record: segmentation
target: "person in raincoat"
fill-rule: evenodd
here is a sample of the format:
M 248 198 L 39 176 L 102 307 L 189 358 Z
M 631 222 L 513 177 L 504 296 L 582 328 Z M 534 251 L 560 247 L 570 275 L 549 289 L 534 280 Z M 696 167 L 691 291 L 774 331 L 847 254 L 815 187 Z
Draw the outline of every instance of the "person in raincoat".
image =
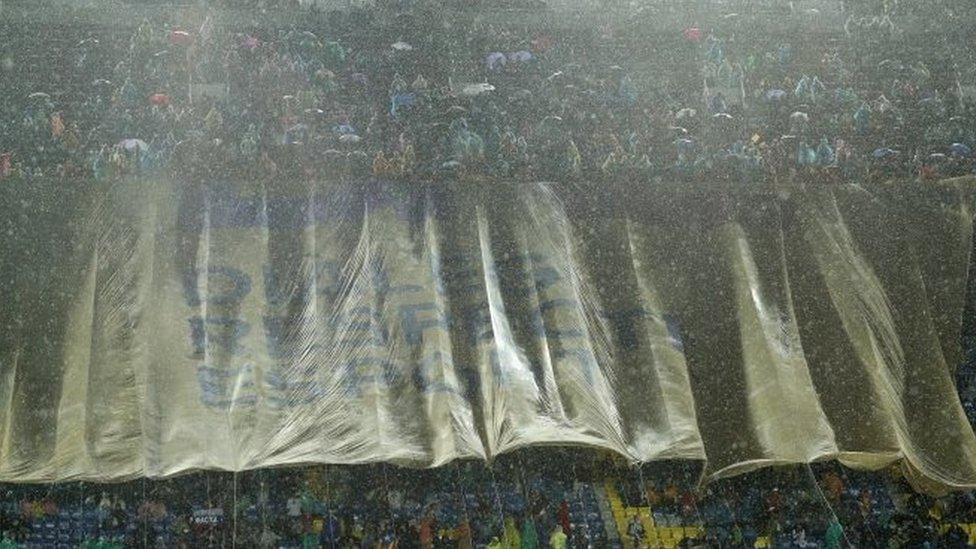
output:
M 563 499 L 557 512 L 557 521 L 562 528 L 563 532 L 568 536 L 571 530 L 570 515 L 570 509 L 567 501 Z
M 513 517 L 508 517 L 505 519 L 504 532 L 504 536 L 503 540 L 505 549 L 521 549 L 521 536 L 517 525 Z
M 631 518 L 627 528 L 627 534 L 632 540 L 635 547 L 640 546 L 643 542 L 645 535 L 645 530 L 639 519 L 636 515 Z
M 473 536 L 470 524 L 468 520 L 464 519 L 458 526 L 455 531 L 455 535 L 457 540 L 457 549 L 473 549 L 474 546 L 473 541 Z
M 526 517 L 523 522 L 521 538 L 521 549 L 538 549 L 538 536 L 534 522 L 531 517 Z
M 549 543 L 550 549 L 567 549 L 567 536 L 563 530 L 562 526 L 557 524 L 551 533 Z
M 843 536 L 843 528 L 837 519 L 833 518 L 830 522 L 826 531 L 824 541 L 824 545 L 825 549 L 840 549 Z
M 434 533 L 436 529 L 435 518 L 433 513 L 429 512 L 420 520 L 418 535 L 421 549 L 432 549 L 434 544 Z

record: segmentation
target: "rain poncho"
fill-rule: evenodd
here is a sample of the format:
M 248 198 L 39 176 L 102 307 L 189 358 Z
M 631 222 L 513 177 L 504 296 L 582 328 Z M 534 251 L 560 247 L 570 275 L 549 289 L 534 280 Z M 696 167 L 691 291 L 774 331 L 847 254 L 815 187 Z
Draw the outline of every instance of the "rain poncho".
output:
M 538 539 L 538 535 L 534 521 L 530 518 L 526 517 L 523 522 L 521 538 L 521 549 L 537 549 L 539 545 Z
M 514 519 L 510 517 L 505 519 L 504 532 L 504 545 L 506 549 L 521 549 L 522 546 L 520 533 Z
M 843 539 L 843 528 L 837 520 L 832 520 L 828 526 L 825 534 L 824 541 L 825 549 L 840 549 Z

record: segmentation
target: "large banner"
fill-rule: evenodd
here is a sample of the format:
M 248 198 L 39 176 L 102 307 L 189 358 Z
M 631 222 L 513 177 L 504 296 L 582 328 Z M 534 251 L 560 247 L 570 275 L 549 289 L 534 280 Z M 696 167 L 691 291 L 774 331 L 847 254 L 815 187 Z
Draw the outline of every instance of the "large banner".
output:
M 471 187 L 382 183 L 288 182 L 191 184 L 131 179 L 102 187 L 64 189 L 53 181 L 4 192 L 5 244 L 0 259 L 0 481 L 104 480 L 169 475 L 192 469 L 238 470 L 283 464 L 390 462 L 431 467 L 461 458 L 487 459 L 515 448 L 538 444 L 585 445 L 613 450 L 636 462 L 663 459 L 707 460 L 710 475 L 730 474 L 764 465 L 838 458 L 854 466 L 879 467 L 899 460 L 914 477 L 934 488 L 976 487 L 976 443 L 953 386 L 972 244 L 972 197 L 967 180 L 933 186 L 837 187 L 795 190 L 790 197 L 728 186 L 640 186 L 625 191 L 534 183 Z

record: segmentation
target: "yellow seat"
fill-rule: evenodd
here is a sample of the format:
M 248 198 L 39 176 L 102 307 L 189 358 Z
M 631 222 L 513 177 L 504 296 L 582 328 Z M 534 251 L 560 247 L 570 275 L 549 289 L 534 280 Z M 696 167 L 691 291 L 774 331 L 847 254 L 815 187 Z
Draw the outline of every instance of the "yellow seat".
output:
M 769 545 L 769 541 L 768 537 L 759 537 L 756 541 L 754 547 L 757 549 L 768 549 Z

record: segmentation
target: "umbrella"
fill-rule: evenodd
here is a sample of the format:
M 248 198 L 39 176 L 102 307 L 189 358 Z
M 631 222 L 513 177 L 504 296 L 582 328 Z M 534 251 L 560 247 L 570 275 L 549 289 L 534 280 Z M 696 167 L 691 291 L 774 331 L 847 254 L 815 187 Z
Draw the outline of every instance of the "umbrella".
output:
M 401 107 L 411 107 L 415 105 L 416 101 L 416 94 L 412 93 L 399 93 L 392 96 L 390 114 L 396 116 L 397 109 Z
M 477 96 L 487 92 L 493 91 L 495 87 L 487 83 L 476 83 L 472 84 L 466 84 L 461 89 L 461 94 L 467 96 Z
M 791 122 L 798 124 L 804 124 L 808 123 L 809 119 L 809 115 L 807 113 L 800 111 L 796 111 L 790 115 Z
M 188 32 L 181 30 L 173 30 L 170 34 L 170 43 L 178 45 L 189 45 L 192 41 L 192 36 Z
M 259 39 L 253 36 L 249 35 L 244 38 L 241 44 L 241 47 L 252 51 L 258 47 L 259 47 L 260 43 Z
M 151 105 L 158 106 L 165 106 L 169 105 L 170 100 L 169 96 L 163 93 L 155 93 L 149 96 L 149 101 Z
M 35 92 L 28 95 L 28 99 L 34 100 L 37 99 L 50 99 L 50 95 L 46 93 L 42 92 Z
M 786 96 L 786 91 L 779 89 L 774 89 L 767 91 L 765 96 L 767 100 L 778 101 L 782 99 Z
M 957 142 L 952 144 L 949 148 L 950 152 L 953 156 L 962 157 L 969 157 L 972 153 L 972 149 L 968 146 L 962 143 Z
M 516 91 L 508 98 L 512 101 L 525 101 L 531 99 L 533 95 L 531 91 L 526 89 L 521 89 Z
M 505 54 L 500 52 L 491 52 L 486 56 L 485 61 L 486 66 L 488 70 L 498 70 L 504 67 L 507 61 Z
M 397 51 L 410 51 L 414 48 L 409 44 L 403 41 L 397 41 L 391 45 L 391 48 Z
M 682 120 L 688 118 L 694 118 L 698 112 L 694 109 L 690 108 L 681 108 L 675 115 L 676 120 Z
M 890 148 L 885 147 L 875 149 L 872 154 L 874 158 L 879 159 L 883 159 L 898 155 L 898 151 L 894 150 Z
M 702 38 L 703 35 L 701 29 L 697 27 L 690 27 L 685 29 L 682 33 L 685 39 L 694 42 L 699 42 Z
M 137 149 L 144 152 L 148 151 L 148 145 L 145 141 L 138 139 L 132 138 L 128 138 L 120 141 L 117 146 L 127 151 L 133 151 Z

